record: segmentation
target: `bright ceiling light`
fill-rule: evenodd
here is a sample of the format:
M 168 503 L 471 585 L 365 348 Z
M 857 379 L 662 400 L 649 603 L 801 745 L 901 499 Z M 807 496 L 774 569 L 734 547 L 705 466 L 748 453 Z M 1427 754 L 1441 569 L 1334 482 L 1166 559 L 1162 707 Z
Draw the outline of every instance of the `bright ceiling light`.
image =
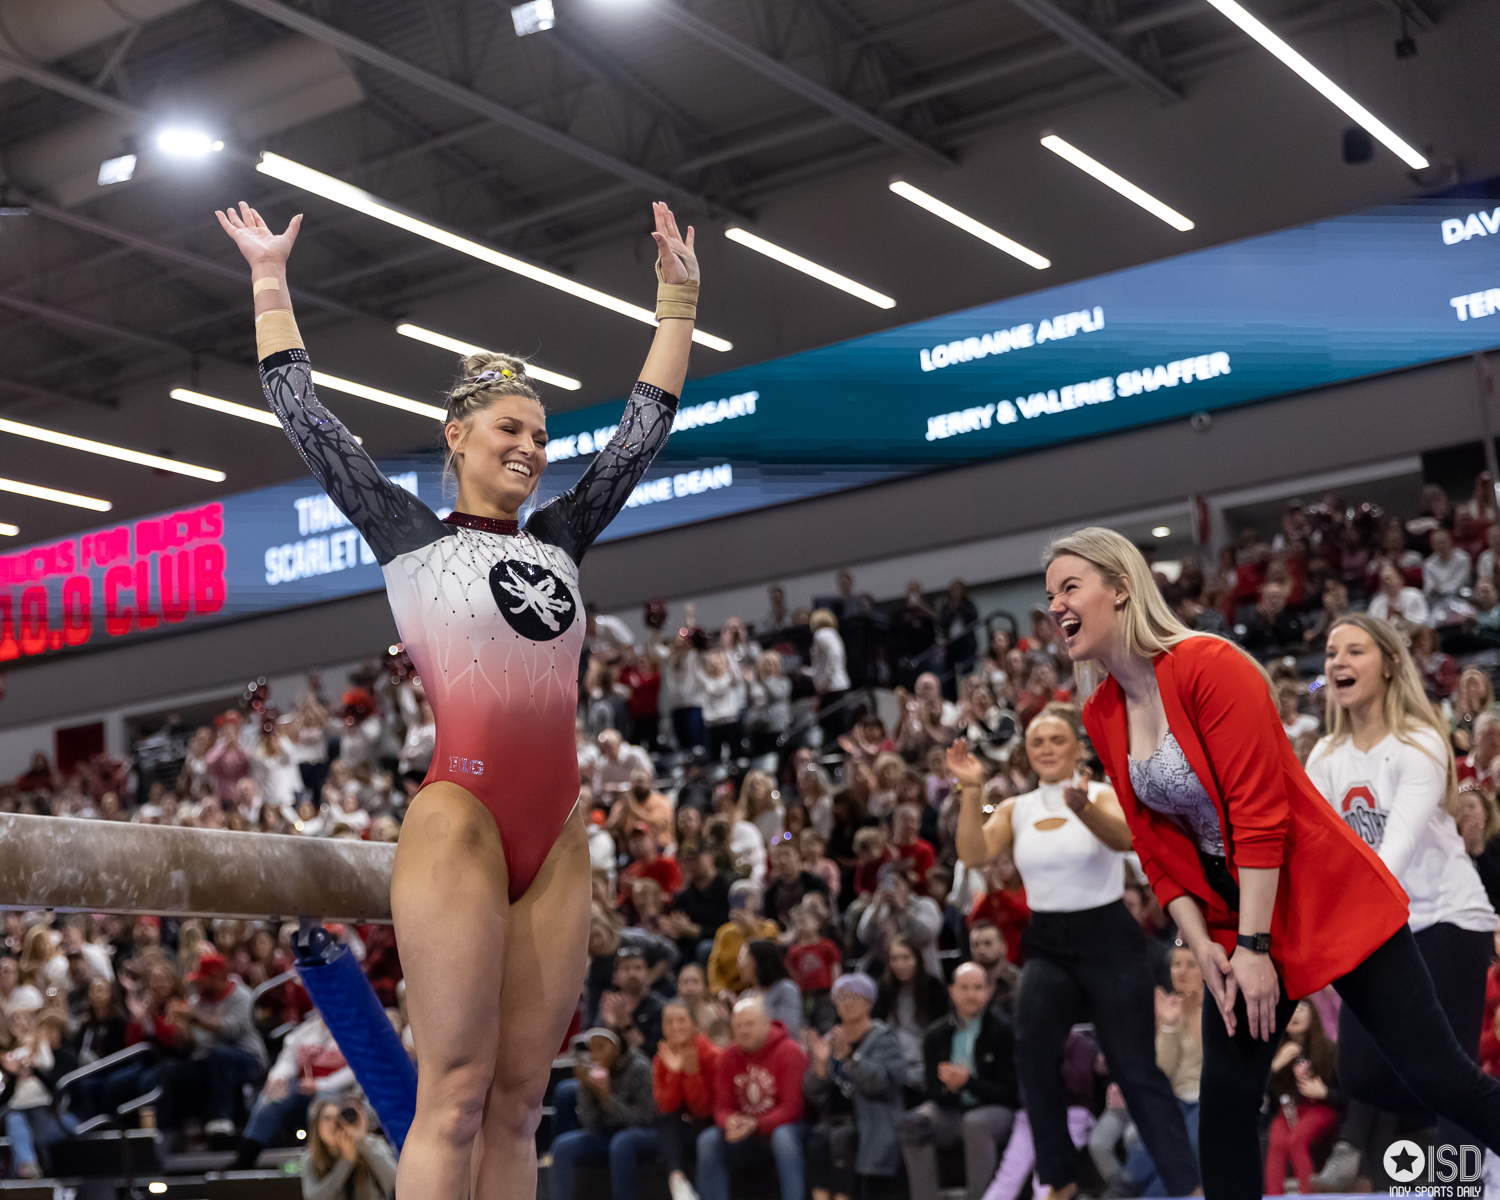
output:
M 1429 166 L 1428 160 L 1355 100 L 1235 0 L 1207 0 L 1210 4 L 1234 23 L 1414 170 L 1420 170 Z
M 12 537 L 18 535 L 20 531 L 19 527 L 12 524 L 4 523 L 0 523 L 0 536 Z
M 738 227 L 731 227 L 725 231 L 725 236 L 731 240 L 833 287 L 843 291 L 882 309 L 892 309 L 897 301 L 887 296 Z
M 164 1182 L 160 1181 L 156 1181 L 148 1184 L 148 1191 L 153 1194 L 165 1194 L 168 1190 L 168 1185 Z
M 446 421 L 447 415 L 446 409 L 400 396 L 318 371 L 311 371 L 314 386 L 344 393 L 441 421 Z
M 1117 192 L 1179 231 L 1189 231 L 1195 227 L 1192 221 L 1057 136 L 1049 134 L 1041 138 L 1041 144 L 1073 165 Z
M 888 186 L 892 192 L 972 235 L 1036 269 L 1045 269 L 1051 266 L 1051 261 L 933 197 L 901 179 L 893 179 Z
M 1153 536 L 1159 539 L 1169 537 L 1171 532 L 1170 527 L 1164 526 L 1157 526 L 1151 530 Z
M 528 2 L 512 6 L 510 11 L 517 36 L 525 36 L 553 28 L 555 24 L 555 14 L 552 0 L 528 0 Z
M 0 433 L 8 433 L 44 442 L 213 482 L 223 482 L 227 477 L 223 471 L 202 467 L 165 457 L 143 453 L 112 445 L 6 419 L 0 417 Z
M 0 478 L 0 491 L 41 499 L 100 512 L 107 512 L 113 507 L 110 501 L 46 487 Z
M 260 172 L 459 252 L 643 323 L 655 325 L 657 319 L 652 311 L 576 282 L 567 277 L 494 249 L 403 211 L 352 185 L 267 151 L 257 167 Z M 719 351 L 732 350 L 732 343 L 695 329 L 692 336 L 693 341 Z
M 493 352 L 486 348 L 459 340 L 409 323 L 396 326 L 398 334 L 465 356 Z M 573 378 L 539 367 L 529 361 L 526 365 L 526 374 L 532 378 L 569 390 L 581 389 L 581 382 Z
M 157 147 L 165 153 L 174 157 L 193 158 L 202 158 L 213 152 L 222 151 L 225 143 L 198 129 L 173 127 L 169 127 L 158 134 L 156 141 Z
M 131 180 L 137 161 L 136 154 L 127 154 L 102 161 L 97 177 L 98 186 L 107 186 Z
M 280 422 L 268 411 L 210 396 L 183 388 L 174 388 L 169 393 L 171 398 L 228 415 L 235 416 L 280 429 Z

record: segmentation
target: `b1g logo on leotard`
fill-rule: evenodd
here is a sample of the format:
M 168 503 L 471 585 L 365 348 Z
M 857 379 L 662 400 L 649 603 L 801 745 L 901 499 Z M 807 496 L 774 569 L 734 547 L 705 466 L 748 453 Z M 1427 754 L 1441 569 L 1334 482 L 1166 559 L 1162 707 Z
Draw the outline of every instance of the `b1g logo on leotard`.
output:
M 470 759 L 457 756 L 450 756 L 450 771 L 455 774 L 460 773 L 482 776 L 484 772 L 484 764 L 482 760 Z
M 576 614 L 576 605 L 565 583 L 554 573 L 541 565 L 515 560 L 501 560 L 492 567 L 489 578 L 491 589 L 502 614 L 514 630 L 523 637 L 533 641 L 542 642 L 558 638 L 572 623 Z
M 1370 787 L 1365 784 L 1357 784 L 1348 789 L 1340 805 L 1344 819 L 1351 829 L 1357 834 L 1372 848 L 1378 850 L 1382 844 L 1387 815 L 1380 812 Z

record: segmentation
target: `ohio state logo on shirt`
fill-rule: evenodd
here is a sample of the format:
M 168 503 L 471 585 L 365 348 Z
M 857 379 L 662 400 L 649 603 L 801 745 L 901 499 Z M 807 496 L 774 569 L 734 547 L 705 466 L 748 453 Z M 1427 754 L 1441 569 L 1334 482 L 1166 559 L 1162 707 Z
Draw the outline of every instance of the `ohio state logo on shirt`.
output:
M 1380 811 L 1369 785 L 1361 783 L 1349 787 L 1341 802 L 1340 809 L 1347 824 L 1373 849 L 1378 850 L 1382 843 L 1387 816 Z
M 758 1116 L 774 1108 L 776 1103 L 776 1082 L 774 1076 L 764 1067 L 752 1064 L 734 1079 L 735 1090 L 739 1099 L 739 1110 L 747 1115 Z
M 555 574 L 543 566 L 523 561 L 503 559 L 493 565 L 489 578 L 492 592 L 502 614 L 514 630 L 527 639 L 540 642 L 553 640 L 564 632 L 575 619 L 575 605 L 566 584 Z

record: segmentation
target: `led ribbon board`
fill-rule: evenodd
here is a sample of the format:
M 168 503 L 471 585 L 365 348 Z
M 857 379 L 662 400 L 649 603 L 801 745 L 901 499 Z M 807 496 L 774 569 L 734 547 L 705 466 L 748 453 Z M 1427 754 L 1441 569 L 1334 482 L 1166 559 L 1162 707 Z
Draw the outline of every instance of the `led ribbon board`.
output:
M 1500 206 L 1467 200 L 1405 202 L 1030 294 L 689 383 L 668 445 L 603 538 L 620 538 L 912 474 L 1014 455 L 1500 346 Z M 309 477 L 176 513 L 118 522 L 65 539 L 0 555 L 0 663 L 343 597 L 383 587 L 373 555 Z M 549 468 L 540 485 L 543 500 L 575 481 L 621 416 L 622 401 L 550 416 Z M 439 512 L 444 504 L 436 436 L 423 455 L 381 464 L 386 473 Z

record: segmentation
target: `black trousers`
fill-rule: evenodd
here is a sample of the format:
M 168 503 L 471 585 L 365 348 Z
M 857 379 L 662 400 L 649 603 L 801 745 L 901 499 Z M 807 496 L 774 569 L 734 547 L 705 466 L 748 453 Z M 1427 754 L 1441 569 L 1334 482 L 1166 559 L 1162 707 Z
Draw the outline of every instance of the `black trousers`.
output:
M 1500 1153 L 1500 1081 L 1485 1076 L 1459 1043 L 1447 1021 L 1416 940 L 1405 925 L 1348 974 L 1333 983 L 1345 1006 L 1359 1021 L 1393 1072 L 1420 1104 L 1466 1131 L 1479 1142 Z M 1264 1182 L 1257 1122 L 1272 1059 L 1281 1039 L 1251 1039 L 1243 995 L 1236 1000 L 1236 1032 L 1230 1038 L 1216 1004 L 1206 996 L 1202 1021 L 1204 1052 L 1200 1108 L 1200 1155 L 1206 1200 L 1261 1200 Z M 1296 1004 L 1283 993 L 1276 1009 L 1276 1030 L 1283 1030 Z M 1381 1096 L 1355 1096 L 1382 1105 Z
M 1200 1185 L 1180 1107 L 1155 1059 L 1154 983 L 1144 935 L 1121 901 L 1097 908 L 1069 913 L 1034 912 L 1025 935 L 1027 957 L 1016 1006 L 1017 1071 L 1035 1146 L 1038 1176 L 1045 1185 L 1057 1189 L 1078 1180 L 1079 1154 L 1069 1135 L 1067 1105 L 1061 1070 L 1065 1043 L 1072 1025 L 1091 1019 L 1103 1054 L 1170 1195 L 1188 1195 Z
M 693 1165 L 696 1159 L 696 1144 L 698 1135 L 713 1122 L 712 1117 L 702 1118 L 695 1117 L 685 1110 L 660 1114 L 656 1122 L 660 1157 L 668 1173 L 681 1171 L 691 1179 Z
M 858 1128 L 852 1121 L 844 1124 L 819 1123 L 808 1130 L 805 1147 L 805 1175 L 808 1188 L 826 1190 L 837 1196 L 854 1197 L 857 1182 L 855 1168 L 858 1145 Z
M 1465 930 L 1448 923 L 1438 923 L 1414 934 L 1415 942 L 1431 976 L 1436 998 L 1458 1043 L 1468 1057 L 1477 1063 L 1484 1013 L 1488 964 L 1494 953 L 1493 933 Z M 1401 1116 L 1426 1117 L 1429 1112 L 1391 1067 L 1359 1019 L 1346 1006 L 1339 1015 L 1339 1073 L 1342 1086 L 1350 1095 Z M 1457 1145 L 1473 1141 L 1447 1117 L 1438 1118 L 1440 1144 Z

